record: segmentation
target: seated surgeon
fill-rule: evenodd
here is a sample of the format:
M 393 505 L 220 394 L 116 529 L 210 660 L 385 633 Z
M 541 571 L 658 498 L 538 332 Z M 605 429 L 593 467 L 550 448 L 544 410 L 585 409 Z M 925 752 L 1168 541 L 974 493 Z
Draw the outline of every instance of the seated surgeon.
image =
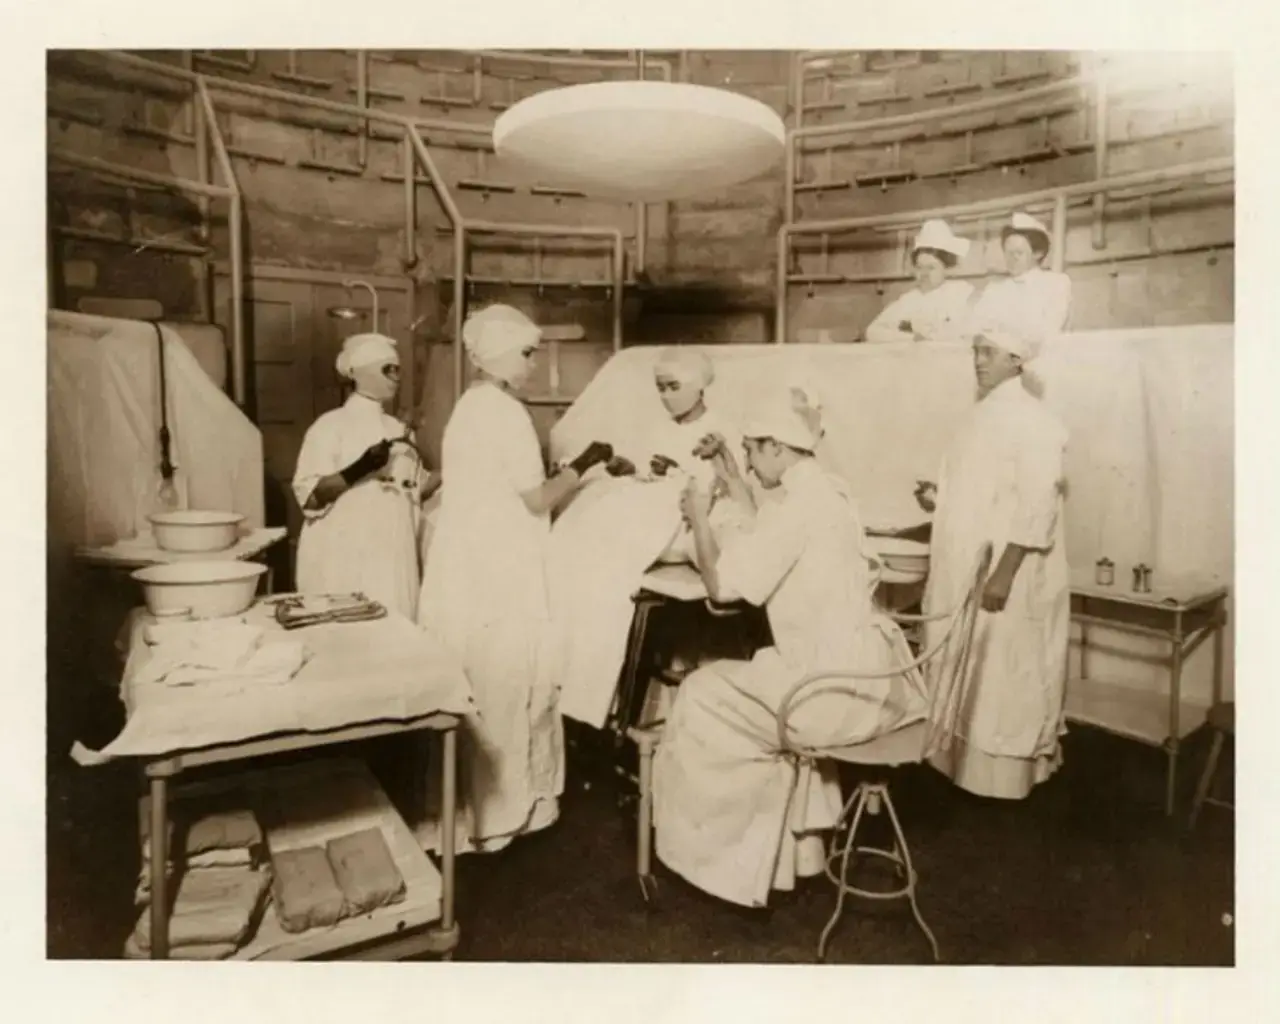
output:
M 782 491 L 720 548 L 709 522 L 710 491 L 691 479 L 683 499 L 707 590 L 720 603 L 743 599 L 765 609 L 775 642 L 748 661 L 715 661 L 696 670 L 679 686 L 654 765 L 656 852 L 668 867 L 710 895 L 747 907 L 765 906 L 771 889 L 793 889 L 796 878 L 823 871 L 822 831 L 835 826 L 842 802 L 835 773 L 805 768 L 791 803 L 792 764 L 777 756 L 776 710 L 791 687 L 815 670 L 887 672 L 912 660 L 903 633 L 872 602 L 877 563 L 867 546 L 856 503 L 842 481 L 819 466 L 813 454 L 821 436 L 820 410 L 804 389 L 791 389 L 758 411 L 745 433 L 744 447 L 750 468 L 766 489 Z M 858 741 L 924 716 L 924 683 L 916 672 L 854 684 L 861 697 L 829 693 L 807 702 L 791 719 L 797 741 L 815 744 Z M 747 486 L 722 454 L 714 462 L 721 485 L 732 494 Z

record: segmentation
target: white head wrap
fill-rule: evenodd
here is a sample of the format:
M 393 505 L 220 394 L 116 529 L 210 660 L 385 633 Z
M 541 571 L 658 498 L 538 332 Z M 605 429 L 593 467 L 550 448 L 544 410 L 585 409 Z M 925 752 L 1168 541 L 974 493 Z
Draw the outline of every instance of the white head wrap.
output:
M 770 438 L 797 450 L 813 453 L 824 433 L 821 422 L 822 405 L 815 389 L 803 382 L 793 382 L 789 387 L 756 406 L 743 433 L 744 437 L 754 439 Z
M 967 334 L 973 339 L 980 337 L 990 344 L 1016 356 L 1024 363 L 1035 359 L 1040 353 L 1042 339 L 1033 336 L 1020 328 L 993 320 L 983 320 L 975 323 Z
M 468 316 L 463 325 L 462 332 L 463 342 L 473 363 L 481 370 L 500 377 L 509 356 L 526 348 L 538 345 L 542 334 L 537 325 L 521 311 L 508 305 L 494 304 Z
M 376 333 L 363 333 L 348 337 L 344 342 L 336 361 L 337 372 L 343 377 L 351 379 L 354 370 L 364 366 L 386 363 L 399 364 L 399 356 L 395 340 L 384 335 Z
M 714 380 L 714 367 L 709 357 L 702 351 L 673 345 L 663 351 L 656 362 L 654 368 L 655 375 L 662 372 L 688 386 L 704 391 Z

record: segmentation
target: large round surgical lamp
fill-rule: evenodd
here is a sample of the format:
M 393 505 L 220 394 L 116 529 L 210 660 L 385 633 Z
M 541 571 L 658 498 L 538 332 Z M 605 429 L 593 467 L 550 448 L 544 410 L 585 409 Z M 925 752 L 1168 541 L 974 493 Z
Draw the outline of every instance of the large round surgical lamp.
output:
M 706 86 L 643 79 L 644 53 L 639 54 L 640 79 L 567 86 L 538 93 L 515 104 L 495 121 L 493 139 L 496 154 L 516 173 L 539 182 L 581 191 L 593 197 L 636 202 L 663 202 L 709 194 L 756 177 L 774 165 L 785 151 L 786 129 L 781 117 L 766 104 L 741 94 Z

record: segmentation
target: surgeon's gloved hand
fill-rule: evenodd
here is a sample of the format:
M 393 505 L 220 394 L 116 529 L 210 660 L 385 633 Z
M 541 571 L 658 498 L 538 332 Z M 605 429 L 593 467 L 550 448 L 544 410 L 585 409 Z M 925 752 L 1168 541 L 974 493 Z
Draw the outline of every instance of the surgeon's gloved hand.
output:
M 668 472 L 672 469 L 677 468 L 679 464 L 673 459 L 664 455 L 654 455 L 650 461 L 649 467 L 652 475 L 658 477 L 665 477 Z
M 366 477 L 384 468 L 388 463 L 392 441 L 388 439 L 372 445 L 353 462 L 345 468 L 339 474 L 348 487 L 353 486 Z
M 636 471 L 636 466 L 629 460 L 621 456 L 616 455 L 608 460 L 605 467 L 608 474 L 615 477 L 635 476 Z
M 588 471 L 596 465 L 606 463 L 613 458 L 613 448 L 609 444 L 593 441 L 582 453 L 569 463 L 569 467 L 575 471 L 579 477 L 585 476 Z
M 701 459 L 708 460 L 715 458 L 717 454 L 725 450 L 727 446 L 724 438 L 719 433 L 709 433 L 701 438 L 692 450 L 694 456 Z

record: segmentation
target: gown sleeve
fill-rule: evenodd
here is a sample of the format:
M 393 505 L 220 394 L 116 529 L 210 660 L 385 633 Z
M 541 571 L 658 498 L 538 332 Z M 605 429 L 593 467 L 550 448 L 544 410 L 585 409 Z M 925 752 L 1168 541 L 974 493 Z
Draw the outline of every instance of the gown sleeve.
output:
M 320 479 L 339 470 L 336 425 L 331 417 L 321 417 L 305 433 L 292 482 L 292 490 L 305 518 L 310 519 L 323 515 L 325 511 L 308 509 L 306 504 Z
M 913 333 L 903 331 L 898 327 L 902 321 L 910 319 L 911 303 L 907 297 L 913 293 L 907 292 L 895 299 L 878 314 L 864 332 L 867 343 L 884 343 L 913 340 Z
M 504 479 L 517 494 L 523 494 L 542 485 L 546 478 L 541 452 L 536 433 L 526 411 L 513 401 L 503 405 L 500 410 L 495 406 L 492 430 L 492 440 Z
M 759 511 L 752 526 L 733 534 L 720 553 L 717 571 L 725 598 L 742 598 L 756 606 L 763 606 L 771 597 L 799 560 L 806 542 L 804 526 L 792 502 L 784 501 L 767 506 Z
M 1009 534 L 1009 542 L 1033 550 L 1046 551 L 1052 548 L 1056 531 L 1065 466 L 1066 432 L 1058 423 L 1047 420 L 1027 424 L 1014 433 L 1015 493 L 1015 510 Z
M 1064 331 L 1068 323 L 1072 290 L 1071 279 L 1065 274 L 1056 272 L 1049 275 L 1046 289 L 1045 304 L 1043 308 L 1043 329 L 1046 337 L 1050 337 Z

